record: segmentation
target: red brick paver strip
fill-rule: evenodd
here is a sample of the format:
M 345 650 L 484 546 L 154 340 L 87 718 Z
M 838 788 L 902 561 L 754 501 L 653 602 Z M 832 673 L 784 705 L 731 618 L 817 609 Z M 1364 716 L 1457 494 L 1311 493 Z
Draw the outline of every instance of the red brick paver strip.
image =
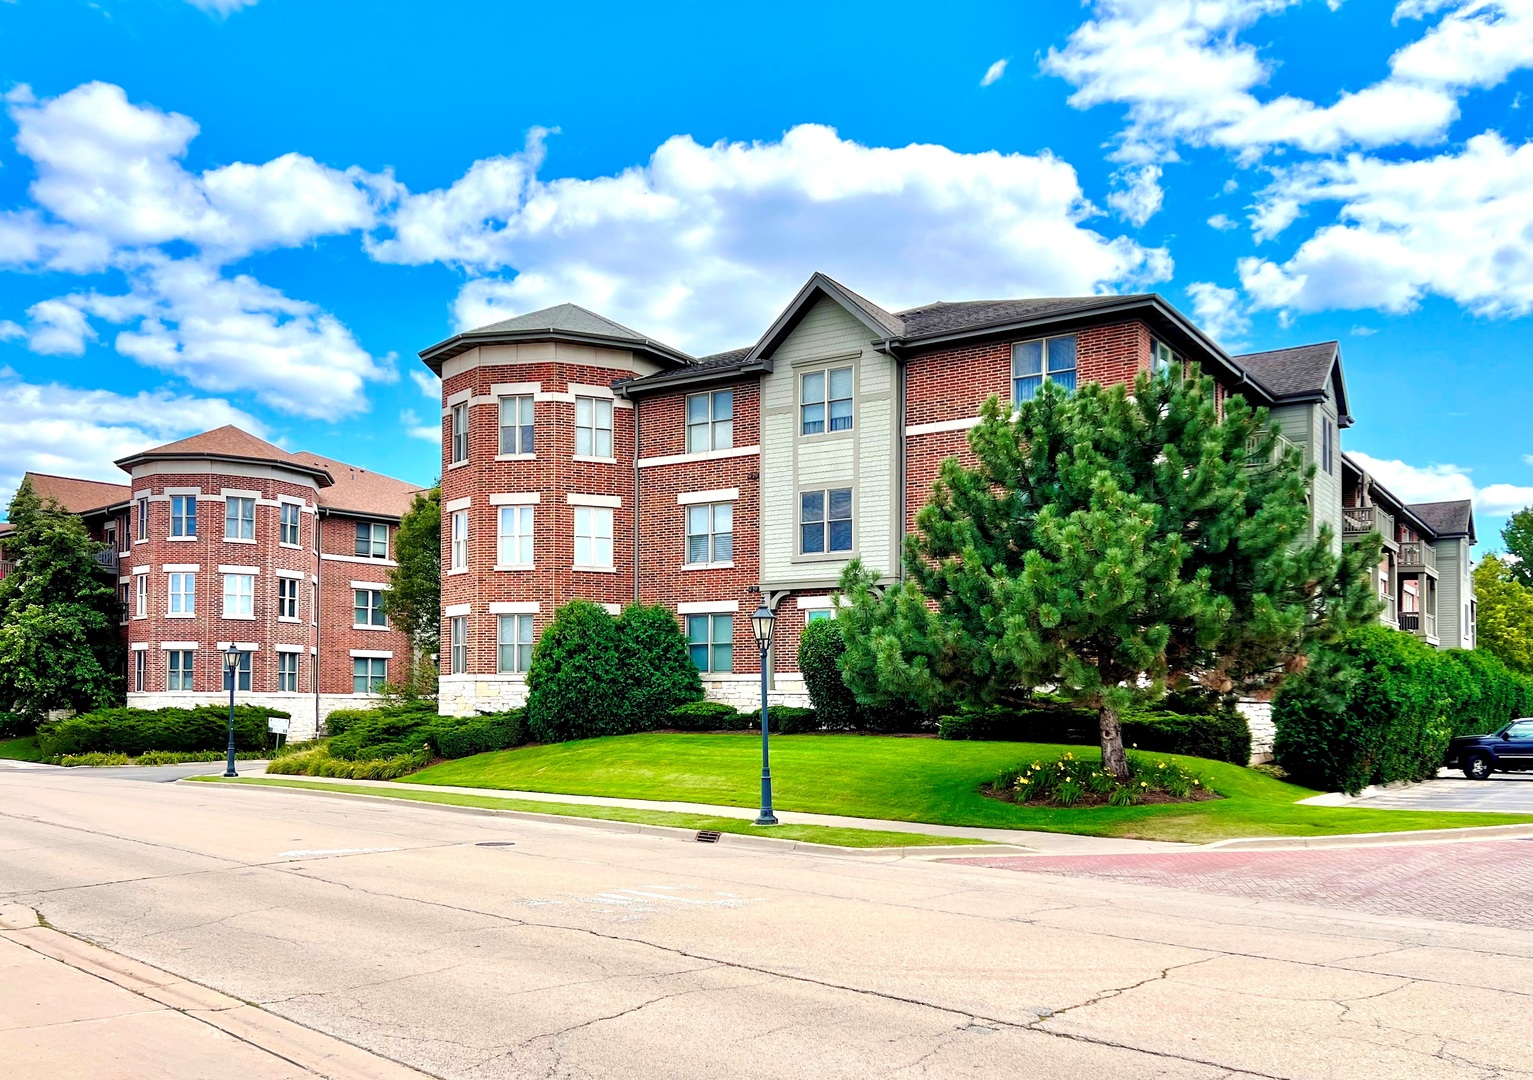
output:
M 1031 873 L 1108 880 L 1373 913 L 1515 928 L 1525 927 L 1533 907 L 1533 841 L 1515 840 L 1281 851 L 1232 852 L 1202 851 L 1183 853 L 1088 856 L 1025 856 L 951 859 L 946 861 Z

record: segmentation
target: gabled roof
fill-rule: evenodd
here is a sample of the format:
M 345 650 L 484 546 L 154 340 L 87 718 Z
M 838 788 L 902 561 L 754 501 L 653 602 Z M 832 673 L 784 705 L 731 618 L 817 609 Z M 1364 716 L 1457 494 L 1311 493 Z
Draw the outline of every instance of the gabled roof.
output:
M 1427 525 L 1438 538 L 1448 538 L 1467 537 L 1472 541 L 1476 540 L 1471 500 L 1458 500 L 1411 504 L 1407 507 Z
M 34 492 L 41 500 L 57 502 L 60 507 L 71 514 L 83 514 L 128 502 L 132 490 L 126 485 L 30 472 L 26 472 L 25 479 L 30 480 Z
M 820 298 L 829 297 L 866 325 L 872 338 L 894 339 L 904 336 L 904 325 L 896 316 L 823 274 L 816 271 L 751 350 L 748 357 L 750 361 L 766 360 L 798 324 Z
M 333 479 L 324 468 L 288 452 L 233 425 L 222 427 L 119 459 L 115 464 L 126 471 L 141 463 L 158 460 L 205 459 L 281 465 L 311 475 L 321 487 L 329 486 Z
M 1329 341 L 1281 349 L 1238 355 L 1233 359 L 1278 401 L 1318 400 L 1322 398 L 1334 378 L 1336 385 L 1338 416 L 1350 423 L 1350 411 L 1347 404 L 1344 380 L 1341 372 L 1339 342 Z
M 443 361 L 483 345 L 552 340 L 625 349 L 641 354 L 667 368 L 688 364 L 693 360 L 688 354 L 644 335 L 578 305 L 566 303 L 514 317 L 461 333 L 419 352 L 420 358 L 440 376 Z
M 399 519 L 409 510 L 416 493 L 424 490 L 418 485 L 309 452 L 300 452 L 294 456 L 325 470 L 333 478 L 333 485 L 320 489 L 317 501 L 322 509 L 336 513 Z
M 763 371 L 766 365 L 750 359 L 753 347 L 744 347 L 701 357 L 685 367 L 628 380 L 613 385 L 627 397 L 634 389 L 640 392 L 713 381 L 737 374 Z
M 898 312 L 905 329 L 904 338 L 910 342 L 925 337 L 977 330 L 1036 318 L 1088 312 L 1101 308 L 1121 305 L 1125 301 L 1150 301 L 1155 294 L 1125 294 L 1127 295 L 939 302 Z

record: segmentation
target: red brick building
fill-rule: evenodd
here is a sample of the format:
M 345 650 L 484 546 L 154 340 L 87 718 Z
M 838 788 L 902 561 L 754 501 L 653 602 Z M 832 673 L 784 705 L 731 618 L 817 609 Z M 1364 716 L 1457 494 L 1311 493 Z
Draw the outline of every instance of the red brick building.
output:
M 119 585 L 128 651 L 127 704 L 144 707 L 227 701 L 222 655 L 232 642 L 243 655 L 236 682 L 237 701 L 268 703 L 292 714 L 291 737 L 309 738 L 331 708 L 373 701 L 377 686 L 402 674 L 410 656 L 407 638 L 387 625 L 380 610 L 399 519 L 411 503 L 417 486 L 310 453 L 289 453 L 237 428 L 225 427 L 127 457 L 115 463 L 131 477 L 127 485 L 115 485 L 28 473 L 36 494 L 82 517 L 93 536 L 109 545 L 100 560 Z
M 635 599 L 675 609 L 712 697 L 748 705 L 757 695 L 761 670 L 748 616 L 764 600 L 779 617 L 770 677 L 775 701 L 804 701 L 797 640 L 807 620 L 832 615 L 832 590 L 853 556 L 895 580 L 903 543 L 945 457 L 967 455 L 967 437 L 987 397 L 1020 401 L 1044 383 L 1129 383 L 1139 374 L 1194 362 L 1215 379 L 1221 397 L 1239 393 L 1266 407 L 1316 467 L 1313 532 L 1325 525 L 1342 542 L 1338 431 L 1352 423 L 1338 353 L 1333 344 L 1238 357 L 1229 355 L 1157 294 L 943 303 L 888 312 L 822 275 L 814 276 L 755 344 L 697 359 L 575 305 L 560 305 L 455 336 L 420 354 L 443 379 L 444 605 L 442 711 L 462 714 L 521 702 L 530 645 L 558 605 L 578 596 L 616 608 Z

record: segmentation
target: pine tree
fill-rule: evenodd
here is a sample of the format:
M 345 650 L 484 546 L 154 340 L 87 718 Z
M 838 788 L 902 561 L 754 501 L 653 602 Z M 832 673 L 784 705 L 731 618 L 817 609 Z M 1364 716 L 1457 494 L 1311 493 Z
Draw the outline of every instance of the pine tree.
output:
M 122 698 L 124 656 L 118 629 L 119 606 L 114 582 L 102 573 L 95 556 L 103 545 L 91 540 L 79 518 L 41 500 L 25 479 L 8 507 L 8 522 L 14 527 L 6 541 L 7 556 L 15 563 L 15 571 L 0 581 L 0 712 L 8 708 L 39 719 L 51 710 L 82 710 L 119 704 Z
M 1210 378 L 1141 375 L 1132 389 L 1087 385 L 1068 395 L 1050 383 L 1015 412 L 992 397 L 970 437 L 974 468 L 949 458 L 905 545 L 905 579 L 877 594 L 878 573 L 853 563 L 841 582 L 851 607 L 839 617 L 848 643 L 842 670 L 859 699 L 873 704 L 909 699 L 928 709 L 1006 707 L 1047 686 L 1088 705 L 1098 713 L 1104 765 L 1120 777 L 1127 773 L 1118 713 L 1133 698 L 1196 682 L 1221 693 L 1269 685 L 1303 663 L 1304 649 L 1377 612 L 1364 572 L 1378 557 L 1378 540 L 1353 545 L 1337 556 L 1328 526 L 1308 541 L 1307 470 L 1299 450 L 1280 443 L 1265 414 L 1237 396 L 1219 404 Z

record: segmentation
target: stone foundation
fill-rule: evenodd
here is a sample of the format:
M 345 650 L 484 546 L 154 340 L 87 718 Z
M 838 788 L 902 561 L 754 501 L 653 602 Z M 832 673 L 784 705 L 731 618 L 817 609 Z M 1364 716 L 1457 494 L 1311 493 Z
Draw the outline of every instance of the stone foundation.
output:
M 1272 750 L 1275 733 L 1275 726 L 1272 719 L 1273 708 L 1271 702 L 1250 700 L 1242 700 L 1237 703 L 1237 710 L 1246 718 L 1251 734 L 1251 764 L 1270 762 L 1273 758 Z
M 525 706 L 527 693 L 525 677 L 516 675 L 445 675 L 438 680 L 438 713 L 448 716 L 464 716 L 505 711 Z M 705 675 L 702 680 L 706 699 L 731 705 L 743 711 L 755 711 L 760 705 L 760 675 L 747 673 L 731 675 Z M 778 674 L 768 696 L 769 705 L 810 707 L 810 700 L 802 677 L 793 674 Z

